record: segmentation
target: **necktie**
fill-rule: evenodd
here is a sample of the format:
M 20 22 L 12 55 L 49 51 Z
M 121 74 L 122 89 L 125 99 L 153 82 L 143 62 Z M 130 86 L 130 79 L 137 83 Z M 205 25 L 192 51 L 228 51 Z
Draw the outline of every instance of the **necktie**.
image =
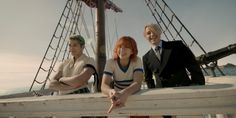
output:
M 156 55 L 159 60 L 161 60 L 161 59 L 160 46 L 156 46 L 155 51 Z

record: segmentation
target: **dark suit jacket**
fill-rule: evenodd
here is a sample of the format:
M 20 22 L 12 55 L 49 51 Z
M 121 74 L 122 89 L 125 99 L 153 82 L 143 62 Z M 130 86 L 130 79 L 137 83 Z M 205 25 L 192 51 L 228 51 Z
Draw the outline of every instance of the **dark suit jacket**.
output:
M 155 52 L 151 49 L 143 56 L 143 60 L 145 75 L 145 80 L 147 84 L 148 88 L 171 87 L 181 86 L 198 85 L 203 85 L 205 84 L 205 80 L 202 72 L 199 65 L 190 49 L 183 44 L 182 41 L 173 41 L 167 42 L 163 41 L 162 44 L 162 48 L 161 61 L 156 57 Z M 153 74 L 156 79 L 156 86 L 153 78 Z M 190 77 L 187 75 L 190 74 Z

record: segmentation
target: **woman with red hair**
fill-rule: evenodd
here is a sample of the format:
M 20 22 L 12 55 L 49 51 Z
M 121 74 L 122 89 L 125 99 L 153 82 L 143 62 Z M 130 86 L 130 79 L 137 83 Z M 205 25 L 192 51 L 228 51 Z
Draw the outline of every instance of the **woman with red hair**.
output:
M 113 58 L 108 60 L 107 60 L 103 75 L 101 89 L 104 94 L 108 95 L 108 97 L 111 101 L 112 105 L 108 111 L 109 114 L 114 108 L 119 108 L 125 106 L 125 102 L 127 101 L 128 97 L 139 90 L 140 90 L 142 81 L 143 79 L 143 70 L 142 63 L 141 59 L 137 56 L 138 52 L 137 47 L 135 40 L 131 37 L 127 36 L 123 36 L 116 42 L 114 50 Z

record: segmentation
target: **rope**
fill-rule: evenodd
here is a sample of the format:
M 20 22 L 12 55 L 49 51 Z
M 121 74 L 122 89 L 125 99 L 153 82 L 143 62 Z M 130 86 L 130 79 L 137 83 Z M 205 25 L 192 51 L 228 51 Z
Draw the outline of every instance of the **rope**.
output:
M 69 58 L 70 54 L 68 50 L 68 42 L 66 39 L 70 36 L 76 34 L 80 34 L 85 33 L 85 35 L 89 38 L 91 37 L 84 15 L 83 16 L 84 10 L 82 5 L 82 1 L 74 0 L 67 0 L 66 4 L 60 17 L 54 32 L 51 38 L 45 53 L 32 83 L 30 87 L 29 92 L 34 91 L 33 89 L 32 91 L 34 85 L 38 84 L 42 85 L 40 90 L 44 89 L 53 72 L 56 72 L 54 68 L 58 63 L 59 62 Z M 94 33 L 93 36 L 94 41 L 92 42 L 96 42 L 95 31 L 95 24 L 94 22 L 92 23 Z M 91 7 L 90 9 L 91 13 L 92 21 L 94 21 L 94 15 Z M 96 53 L 95 50 L 94 45 L 91 43 L 90 45 L 92 49 L 93 52 Z M 46 77 L 44 81 L 39 81 L 39 77 L 43 78 L 42 77 L 42 75 Z M 85 47 L 86 54 L 90 57 L 87 47 Z M 96 75 L 94 75 L 95 77 L 95 83 L 97 83 L 98 82 Z M 110 46 L 111 48 L 111 41 L 109 37 L 109 43 L 108 47 Z M 118 38 L 117 28 L 116 29 L 116 34 Z M 83 27 L 85 32 L 81 32 Z M 108 28 L 107 27 L 109 33 L 109 26 Z
M 150 11 L 152 15 L 161 28 L 166 39 L 169 41 L 169 37 L 167 36 L 171 36 L 172 38 L 172 40 L 176 40 L 179 37 L 183 42 L 186 46 L 191 47 L 195 44 L 197 44 L 197 45 L 204 54 L 206 54 L 206 52 L 200 44 L 193 36 L 185 26 L 179 19 L 175 14 L 171 8 L 170 10 L 170 8 L 165 1 L 166 0 L 158 0 L 160 1 L 154 0 L 145 0 L 146 4 Z M 183 30 L 185 34 L 186 32 L 189 37 L 191 38 L 186 40 L 191 40 L 189 44 L 188 45 L 183 37 L 182 38 Z M 203 67 L 201 65 L 201 68 L 205 71 Z M 175 25 L 174 22 L 173 24 L 174 20 L 176 20 Z M 171 28 L 173 28 L 173 30 L 168 30 Z M 168 14 L 170 14 L 170 17 L 168 17 Z M 173 35 L 175 32 L 175 38 Z M 158 7 L 158 11 L 157 9 Z M 178 27 L 180 28 L 177 28 Z
M 106 33 L 108 37 L 106 38 L 108 41 L 108 43 L 106 43 L 106 50 L 107 48 L 106 52 L 108 59 L 110 56 L 109 51 L 111 50 L 111 46 L 110 48 L 108 47 L 112 45 L 110 44 L 111 40 L 110 42 L 111 39 L 109 27 L 109 24 L 107 15 L 105 12 L 105 16 L 106 20 L 105 18 L 105 23 L 107 27 L 106 26 L 107 32 L 108 33 Z
M 152 16 L 153 16 L 157 23 L 160 27 L 162 30 L 163 31 L 164 31 L 164 30 L 161 25 L 160 26 L 161 21 L 159 22 L 157 17 L 155 16 L 154 12 L 153 12 L 151 7 L 150 6 L 148 1 L 151 1 L 149 0 L 145 0 L 146 4 L 151 12 Z M 169 41 L 169 39 L 165 32 L 163 32 L 163 33 L 167 40 Z
M 175 17 L 177 20 L 181 25 L 182 27 L 183 25 L 183 27 L 191 37 L 194 41 L 195 43 L 196 41 L 196 43 L 199 47 L 204 53 L 205 55 L 206 53 L 206 52 L 200 44 L 193 36 L 185 26 L 179 19 L 176 15 L 175 16 Z M 166 3 L 164 0 L 162 0 L 163 2 L 171 12 L 173 14 L 175 14 L 172 10 L 171 8 L 170 10 L 170 8 Z
M 54 67 L 57 60 L 55 60 L 55 57 L 58 57 L 55 55 L 59 54 L 61 52 L 58 53 L 58 50 L 60 46 L 60 44 L 62 40 L 63 34 L 65 30 L 66 25 L 69 18 L 69 13 L 70 15 L 72 4 L 73 6 L 73 1 L 72 1 L 69 8 L 70 8 L 67 13 L 67 16 L 64 22 L 63 28 L 61 32 L 59 41 L 58 42 L 56 48 L 57 46 L 57 48 L 54 54 L 52 62 L 51 62 L 49 71 L 46 77 L 45 83 L 43 83 L 43 85 L 41 89 L 44 89 L 47 81 L 49 77 L 51 74 L 53 67 Z
M 34 85 L 37 80 L 37 78 L 41 69 L 42 69 L 42 67 L 45 61 L 43 60 L 45 60 L 47 55 L 48 55 L 50 47 L 52 49 L 55 49 L 54 55 L 52 60 L 50 66 L 51 68 L 52 67 L 52 65 L 56 56 L 55 56 L 57 52 L 57 49 L 58 49 L 62 36 L 65 26 L 65 24 L 68 18 L 70 11 L 70 10 L 67 11 L 67 15 L 65 15 L 66 10 L 69 8 L 71 8 L 73 1 L 71 3 L 70 0 L 68 0 L 66 3 L 65 7 L 64 8 L 61 16 L 55 30 L 48 46 L 48 48 L 47 48 L 42 60 L 38 69 L 38 71 L 37 71 L 33 81 L 30 87 L 29 91 L 32 91 L 32 89 Z M 52 43 L 54 40 L 55 39 L 59 39 L 58 41 L 57 48 L 54 48 L 52 47 Z M 57 32 L 59 27 L 62 28 L 63 28 L 61 32 L 61 36 L 60 34 L 59 38 L 56 35 Z M 48 78 L 51 73 L 52 70 L 50 67 L 48 72 L 47 77 Z M 62 26 L 61 22 L 63 19 L 64 18 L 66 19 L 64 25 Z M 42 86 L 45 86 L 47 80 L 46 78 L 44 85 Z M 67 6 L 70 5 L 69 7 Z

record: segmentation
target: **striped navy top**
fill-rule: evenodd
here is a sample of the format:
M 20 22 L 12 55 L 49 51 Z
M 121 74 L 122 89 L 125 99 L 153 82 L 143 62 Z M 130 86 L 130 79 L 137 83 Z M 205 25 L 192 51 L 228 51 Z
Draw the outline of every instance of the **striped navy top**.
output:
M 117 90 L 121 90 L 129 86 L 133 81 L 133 74 L 135 71 L 139 71 L 143 72 L 143 65 L 141 59 L 140 60 L 139 56 L 135 62 L 131 61 L 128 66 L 128 67 L 124 69 L 125 68 L 122 68 L 120 64 L 119 64 L 117 60 L 111 59 L 107 60 L 106 65 L 104 71 L 104 75 L 112 76 L 113 78 L 114 84 L 114 88 Z

